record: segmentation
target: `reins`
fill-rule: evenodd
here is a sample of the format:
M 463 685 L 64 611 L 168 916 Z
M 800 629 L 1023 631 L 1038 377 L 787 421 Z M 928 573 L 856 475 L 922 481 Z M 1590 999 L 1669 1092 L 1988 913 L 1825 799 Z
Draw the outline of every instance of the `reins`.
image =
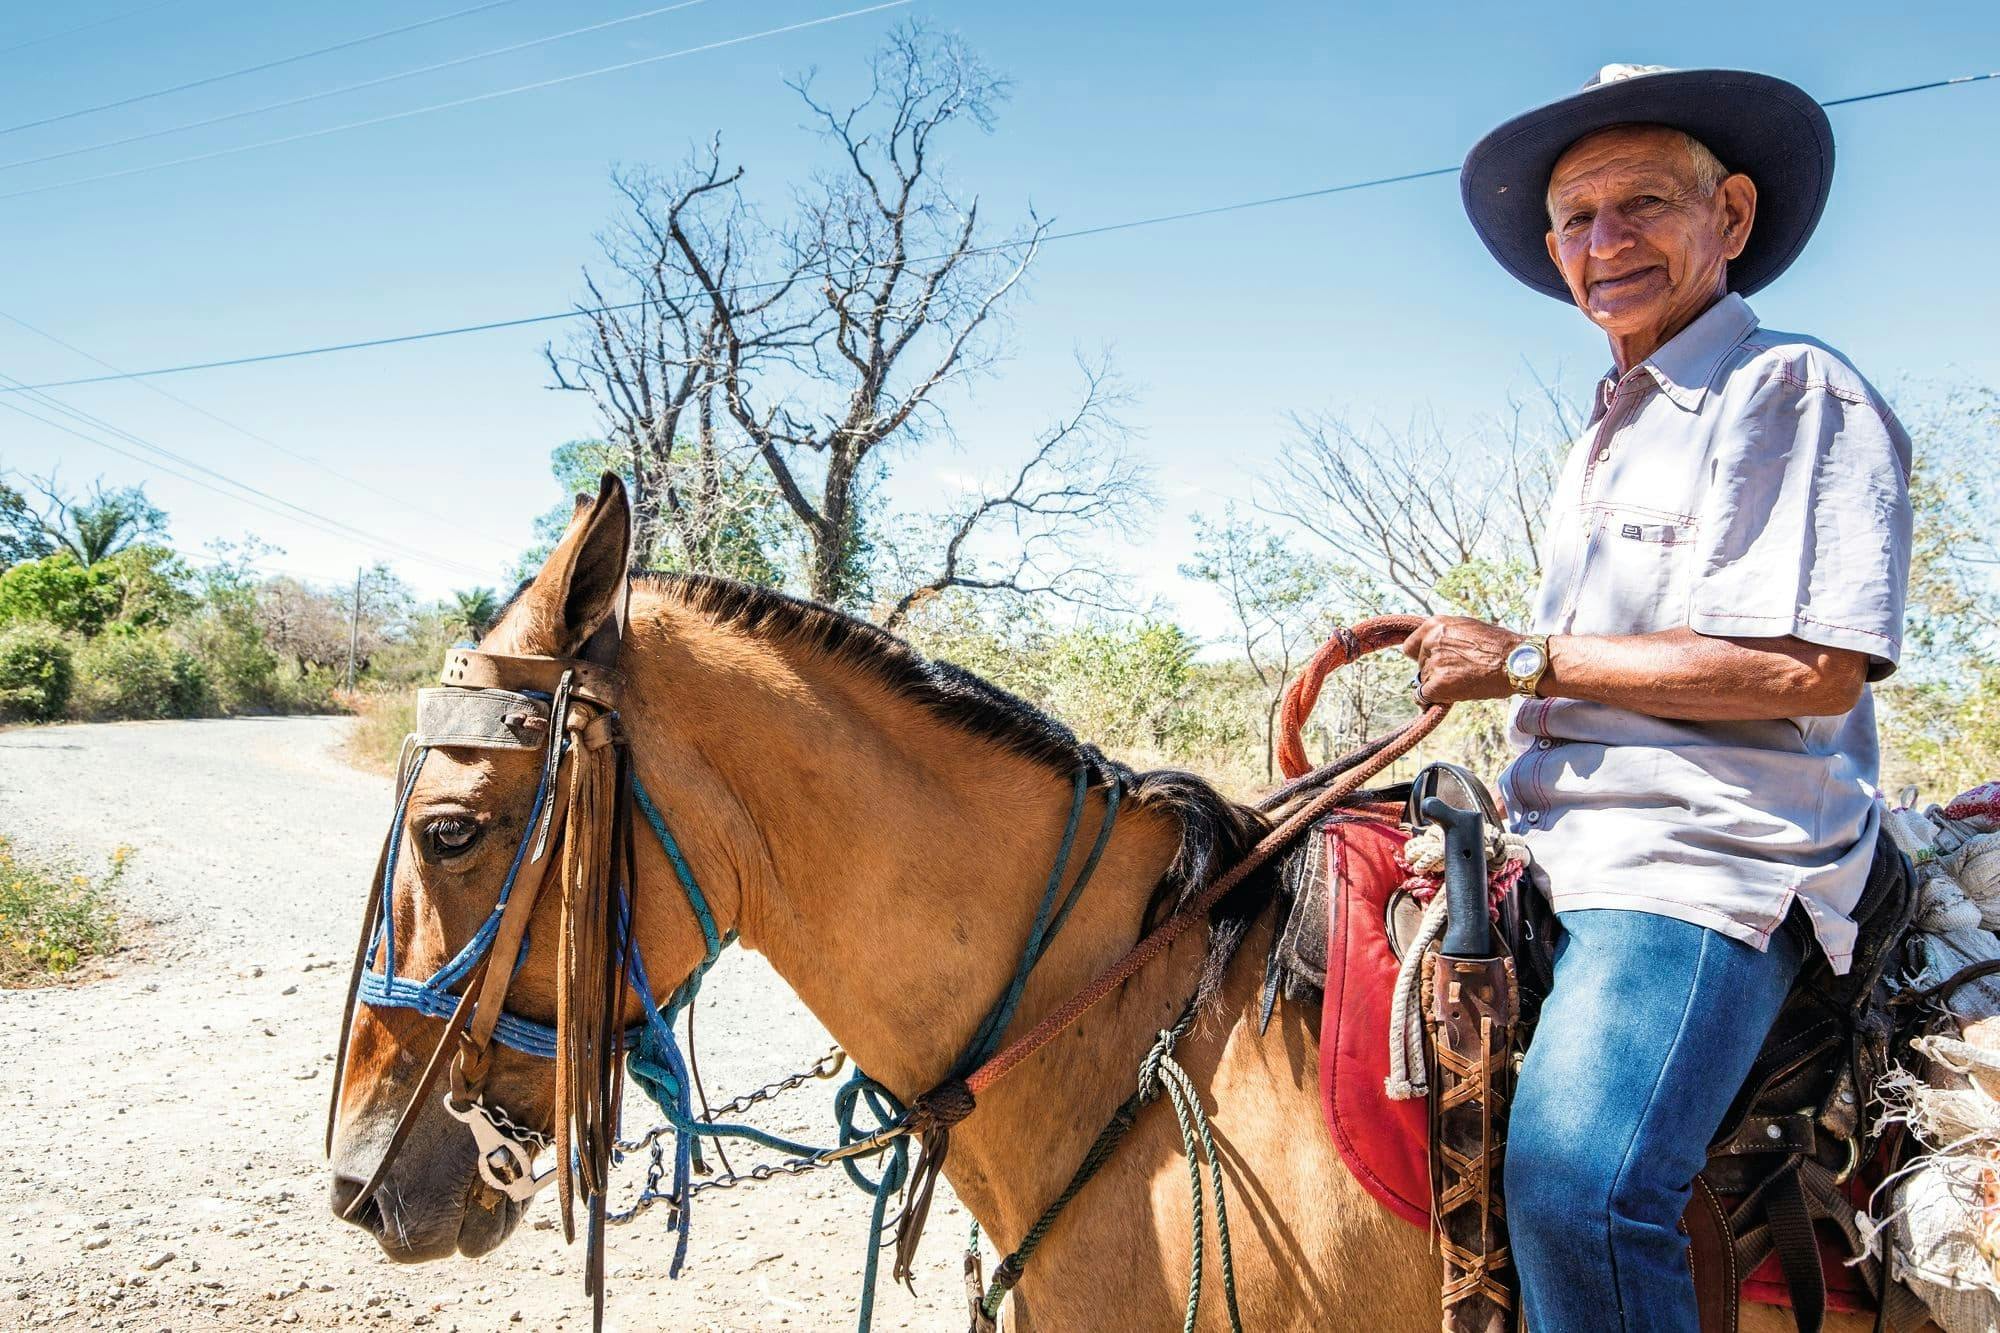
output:
M 1031 1057 L 1200 922 L 1222 900 L 1323 815 L 1342 804 L 1371 779 L 1409 752 L 1435 729 L 1447 713 L 1446 705 L 1432 705 L 1410 722 L 1373 744 L 1368 757 L 1295 807 L 1226 872 L 1217 877 L 1066 1002 L 963 1078 L 964 1087 L 974 1100 Z M 1299 770 L 1305 767 L 1302 747 L 1297 747 L 1296 728 L 1310 710 L 1327 673 L 1364 655 L 1400 644 L 1422 621 L 1414 616 L 1380 616 L 1360 622 L 1350 630 L 1340 631 L 1315 655 L 1285 698 L 1286 743 L 1295 749 Z M 1289 764 L 1292 756 L 1281 749 L 1281 757 Z
M 688 1067 L 673 1034 L 674 1019 L 693 1004 L 704 976 L 729 942 L 663 814 L 639 782 L 617 717 L 622 616 L 613 616 L 576 658 L 509 656 L 459 648 L 448 655 L 438 688 L 419 692 L 419 726 L 399 767 L 395 812 L 376 865 L 344 1010 L 326 1135 L 330 1155 L 358 1006 L 411 1009 L 445 1025 L 370 1177 L 345 1210 L 358 1216 L 387 1177 L 422 1108 L 448 1074 L 445 1108 L 474 1133 L 481 1179 L 519 1203 L 555 1180 L 567 1239 L 574 1240 L 574 1197 L 586 1203 L 586 1284 L 598 1326 L 604 1309 L 603 1250 L 610 1168 L 623 1150 L 616 1133 L 626 1070 L 664 1113 L 676 1139 L 671 1191 L 643 1197 L 620 1221 L 662 1196 L 678 1239 L 669 1274 L 678 1275 L 686 1254 L 688 1209 L 701 1138 L 740 1138 L 789 1155 L 786 1173 L 839 1164 L 874 1199 L 859 1327 L 868 1329 L 887 1204 L 900 1192 L 893 1276 L 907 1283 L 952 1130 L 989 1090 L 1173 945 L 1300 834 L 1432 733 L 1447 710 L 1435 705 L 1382 740 L 1279 791 L 1265 806 L 1282 817 L 1238 862 L 1204 886 L 1063 1004 L 1010 1043 L 1005 1040 L 1029 980 L 1085 892 L 1111 839 L 1124 795 L 1121 772 L 1087 750 L 1075 770 L 1065 827 L 1026 940 L 1010 977 L 939 1084 L 906 1106 L 857 1068 L 836 1099 L 840 1144 L 822 1149 L 743 1126 L 694 1117 Z M 465 946 L 424 982 L 396 974 L 394 879 L 409 803 L 429 749 L 457 747 L 538 751 L 541 768 L 529 817 L 491 912 Z M 652 989 L 638 943 L 634 813 L 652 829 L 704 939 L 703 960 L 663 1003 Z M 1120 1108 L 1066 1191 L 997 1274 L 985 1304 L 996 1308 L 1050 1222 L 1115 1147 L 1143 1102 L 1168 1089 L 1191 1151 L 1208 1137 L 1199 1102 L 1170 1056 L 1177 1031 L 1161 1033 L 1137 1095 Z M 1307 768 L 1296 733 L 1330 670 L 1405 639 L 1418 618 L 1382 616 L 1339 632 L 1311 660 L 1284 700 L 1284 767 L 1293 775 Z M 556 1114 L 553 1135 L 520 1125 L 482 1096 L 495 1043 L 555 1062 Z M 552 878 L 561 900 L 554 1026 L 509 1013 L 505 1000 L 529 945 L 529 920 Z M 1070 873 L 1092 791 L 1103 791 L 1104 807 L 1081 865 Z M 628 1030 L 619 1017 L 627 989 L 640 999 L 642 1021 Z M 881 1175 L 871 1180 L 857 1166 L 864 1156 L 884 1156 Z M 553 1147 L 555 1167 L 535 1176 L 535 1152 Z

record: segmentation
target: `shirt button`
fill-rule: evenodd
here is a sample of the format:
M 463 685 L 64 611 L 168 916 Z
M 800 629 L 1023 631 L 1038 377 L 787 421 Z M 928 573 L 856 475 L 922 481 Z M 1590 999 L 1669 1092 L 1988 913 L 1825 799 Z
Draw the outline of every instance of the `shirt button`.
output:
M 1608 448 L 1604 448 L 1597 451 L 1596 458 L 1598 462 L 1608 461 L 1610 456 L 1610 452 Z
M 1552 748 L 1553 742 L 1547 738 L 1537 741 L 1537 749 L 1542 750 L 1547 750 Z
M 1540 811 L 1531 811 L 1527 812 L 1525 817 L 1528 823 L 1533 824 L 1539 823 L 1541 816 Z

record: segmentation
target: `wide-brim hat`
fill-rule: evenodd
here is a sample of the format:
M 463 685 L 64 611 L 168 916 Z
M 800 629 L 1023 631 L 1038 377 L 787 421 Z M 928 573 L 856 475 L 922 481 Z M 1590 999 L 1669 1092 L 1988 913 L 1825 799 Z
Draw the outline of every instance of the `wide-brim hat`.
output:
M 1757 187 L 1757 211 L 1748 244 L 1728 268 L 1729 289 L 1747 296 L 1777 278 L 1800 253 L 1821 218 L 1833 176 L 1834 142 L 1826 113 L 1814 99 L 1792 83 L 1756 72 L 1721 69 L 1674 70 L 1656 66 L 1608 65 L 1578 92 L 1512 118 L 1483 137 L 1467 154 L 1460 177 L 1463 204 L 1482 241 L 1502 266 L 1527 285 L 1569 304 L 1573 298 L 1546 249 L 1546 191 L 1555 163 L 1570 146 L 1591 133 L 1622 124 L 1659 124 L 1684 131 L 1706 145 L 1730 172 L 1746 173 Z

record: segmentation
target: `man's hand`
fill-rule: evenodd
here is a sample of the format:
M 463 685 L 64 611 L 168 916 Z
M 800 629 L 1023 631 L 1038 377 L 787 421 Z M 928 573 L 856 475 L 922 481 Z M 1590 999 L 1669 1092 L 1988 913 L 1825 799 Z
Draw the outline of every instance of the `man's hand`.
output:
M 1840 715 L 1857 706 L 1869 674 L 1870 656 L 1857 650 L 1823 646 L 1792 638 L 1723 638 L 1681 628 L 1629 636 L 1551 636 L 1547 668 L 1536 687 L 1540 697 L 1593 701 L 1660 718 L 1694 721 L 1768 720 Z M 1507 698 L 1512 692 L 1504 667 L 1505 656 L 1527 636 L 1467 616 L 1433 616 L 1414 629 L 1402 647 L 1419 665 L 1419 701 L 1425 705 Z
M 1419 701 L 1426 705 L 1508 697 L 1513 692 L 1504 667 L 1506 655 L 1527 636 L 1496 625 L 1464 616 L 1431 616 L 1406 638 L 1402 651 L 1418 663 Z

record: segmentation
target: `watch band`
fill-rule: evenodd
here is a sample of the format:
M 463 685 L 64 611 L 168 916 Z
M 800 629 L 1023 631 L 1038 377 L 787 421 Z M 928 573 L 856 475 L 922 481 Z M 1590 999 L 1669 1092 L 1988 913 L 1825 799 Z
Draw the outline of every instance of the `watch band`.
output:
M 1532 635 L 1525 638 L 1522 644 L 1532 644 L 1538 651 L 1540 663 L 1533 673 L 1524 675 L 1516 673 L 1510 665 L 1512 656 L 1521 645 L 1511 650 L 1503 663 L 1510 686 L 1515 694 L 1532 697 L 1536 696 L 1539 683 L 1548 670 L 1550 662 L 1549 635 Z

